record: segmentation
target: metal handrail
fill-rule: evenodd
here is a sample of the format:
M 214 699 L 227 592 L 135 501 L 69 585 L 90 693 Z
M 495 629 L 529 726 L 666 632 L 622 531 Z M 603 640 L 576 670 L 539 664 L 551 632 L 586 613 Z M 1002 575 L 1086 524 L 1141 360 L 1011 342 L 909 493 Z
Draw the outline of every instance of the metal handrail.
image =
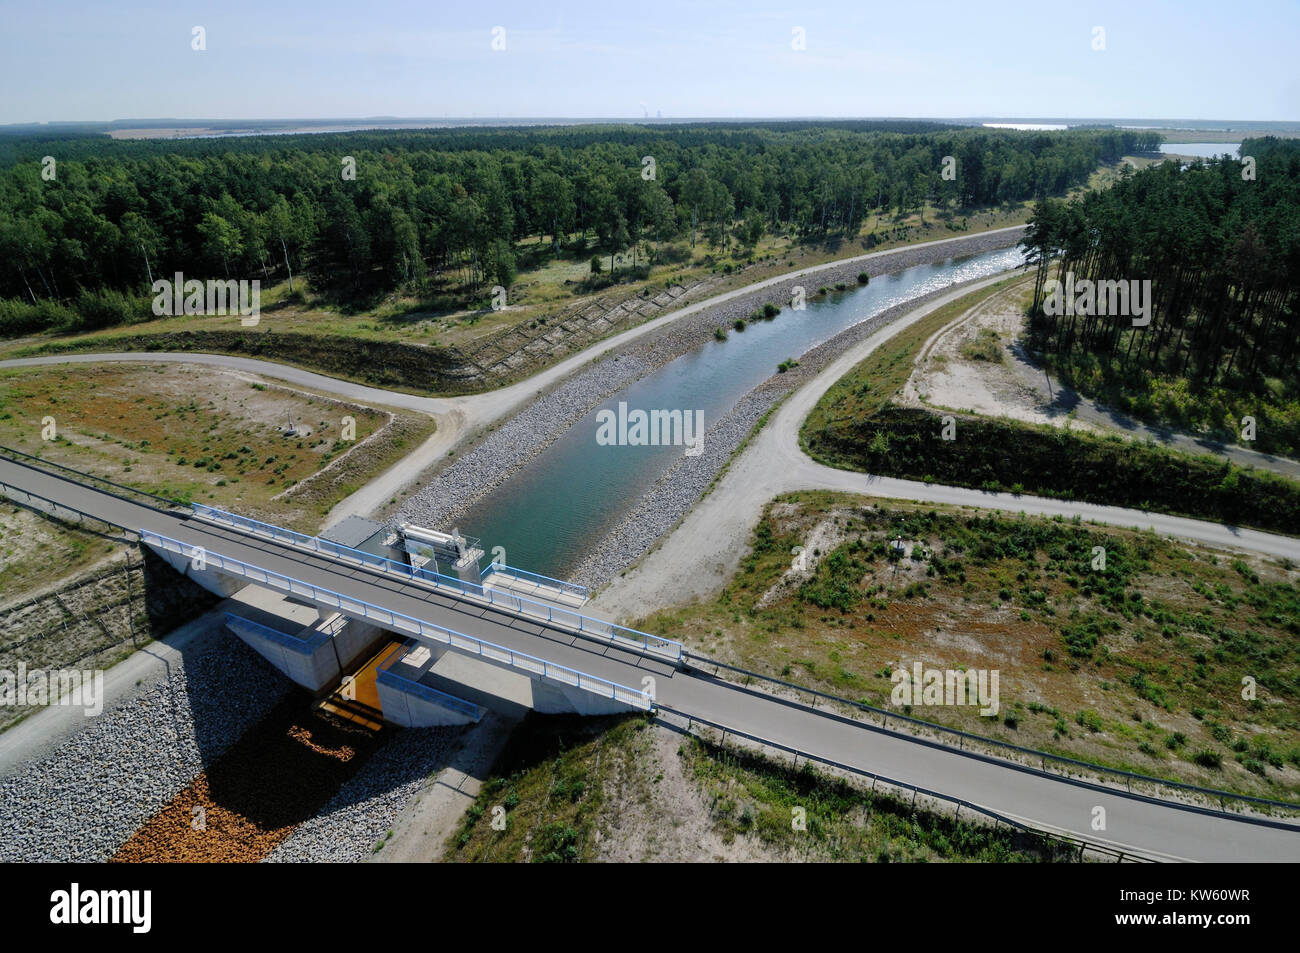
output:
M 18 460 L 12 461 L 36 470 L 52 467 L 88 480 L 92 480 L 109 485 L 117 489 L 140 495 L 165 504 L 169 507 L 182 507 L 186 504 L 182 501 L 162 496 L 112 481 L 106 478 L 70 467 L 57 462 L 44 459 L 0 444 L 0 453 L 11 454 L 40 465 L 24 464 Z
M 516 568 L 503 563 L 492 562 L 480 574 L 480 581 L 492 573 L 499 573 L 517 580 L 532 582 L 536 585 L 550 588 L 554 588 L 586 598 L 589 590 L 583 585 Z
M 13 494 L 21 494 L 27 498 L 27 505 L 32 500 L 38 500 L 57 510 L 62 509 L 84 519 L 91 519 L 108 526 L 117 528 L 129 532 L 135 532 L 130 527 L 67 505 L 0 480 L 0 494 L 13 498 Z M 52 516 L 58 516 L 57 512 L 50 512 Z
M 446 589 L 520 615 L 545 620 L 550 624 L 623 646 L 644 650 L 675 661 L 683 658 L 683 646 L 680 642 L 636 630 L 559 606 L 507 592 L 500 592 L 479 584 L 396 561 L 317 537 L 313 537 L 254 519 L 194 502 L 192 506 L 196 516 L 338 558 L 357 562 L 364 566 L 381 572 L 395 574 L 411 581 L 428 584 L 439 590 Z
M 434 624 L 297 579 L 267 570 L 215 552 L 197 544 L 188 544 L 148 529 L 138 530 L 142 543 L 152 545 L 212 564 L 220 570 L 255 580 L 265 585 L 335 606 L 340 612 L 370 620 L 380 619 L 395 631 L 403 631 L 490 659 L 544 678 L 581 689 L 642 710 L 652 711 L 654 706 L 648 692 L 641 691 Z
M 914 796 L 921 795 L 957 805 L 959 818 L 962 806 L 994 820 L 995 826 L 1003 824 L 1015 829 L 1065 843 L 1080 850 L 1080 855 L 1087 850 L 1115 855 L 1117 861 L 1154 862 L 1137 851 L 1125 851 L 1116 847 L 1091 843 L 1068 835 L 1024 823 L 970 801 L 874 773 L 865 769 L 835 761 L 797 748 L 674 709 L 659 706 L 655 712 L 656 718 L 670 728 L 675 727 L 665 719 L 665 715 L 685 719 L 686 723 L 680 730 L 694 735 L 693 725 L 701 725 L 721 732 L 724 745 L 727 734 L 792 754 L 796 763 L 801 756 L 806 762 L 814 762 L 859 776 L 872 779 L 874 792 L 875 783 L 880 782 L 913 792 Z

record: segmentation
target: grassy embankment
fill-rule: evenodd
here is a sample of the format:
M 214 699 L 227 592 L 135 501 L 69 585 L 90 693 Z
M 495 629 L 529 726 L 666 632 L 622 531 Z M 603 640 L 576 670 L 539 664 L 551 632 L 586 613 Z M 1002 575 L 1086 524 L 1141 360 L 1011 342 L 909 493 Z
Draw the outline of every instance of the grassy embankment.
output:
M 656 729 L 642 716 L 619 719 L 544 718 L 533 716 L 516 730 L 498 766 L 446 846 L 443 859 L 470 862 L 586 862 L 608 859 L 602 850 L 615 840 L 622 849 L 632 840 L 646 845 L 632 860 L 707 860 L 712 849 L 734 859 L 841 861 L 1030 861 L 1068 858 L 1050 845 L 954 820 L 923 810 L 912 811 L 910 800 L 862 791 L 839 779 L 691 738 L 670 737 L 666 764 L 655 752 Z M 793 808 L 804 809 L 806 830 L 795 830 Z M 691 831 L 676 838 L 661 830 L 666 825 Z
M 832 466 L 944 484 L 1065 498 L 1215 520 L 1293 534 L 1300 526 L 1300 485 L 1272 474 L 1113 435 L 1102 436 L 954 412 L 955 439 L 943 440 L 943 414 L 891 404 L 908 379 L 917 355 L 930 336 L 1006 285 L 1004 281 L 949 304 L 889 339 L 827 391 L 801 428 L 801 443 L 812 457 Z
M 797 492 L 770 503 L 736 576 L 714 601 L 659 612 L 636 624 L 648 632 L 671 633 L 698 652 L 782 679 L 1011 743 L 1180 781 L 1292 800 L 1300 790 L 1300 574 L 1295 566 L 1264 559 L 1240 559 L 1133 531 L 1094 527 L 1074 521 L 991 515 L 969 508 L 868 504 L 859 497 Z M 1000 671 L 1000 707 L 992 719 L 965 705 L 903 707 L 892 704 L 893 670 L 919 662 L 926 668 Z M 910 542 L 905 559 L 892 558 L 889 541 L 900 534 Z M 808 571 L 792 569 L 791 551 L 797 545 L 807 549 Z M 1256 698 L 1244 698 L 1245 678 L 1254 680 Z

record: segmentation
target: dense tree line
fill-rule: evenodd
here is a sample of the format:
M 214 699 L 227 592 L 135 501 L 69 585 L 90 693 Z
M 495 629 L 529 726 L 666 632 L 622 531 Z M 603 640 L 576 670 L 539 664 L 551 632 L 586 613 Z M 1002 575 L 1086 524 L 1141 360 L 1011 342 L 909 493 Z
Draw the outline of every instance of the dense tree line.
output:
M 1271 138 L 1244 141 L 1240 155 L 1253 157 L 1255 167 L 1229 157 L 1183 165 L 1172 160 L 1123 177 L 1114 187 L 1067 203 L 1048 199 L 1037 204 L 1024 244 L 1037 267 L 1032 328 L 1040 346 L 1065 362 L 1101 361 L 1113 375 L 1162 375 L 1250 391 L 1272 377 L 1294 385 L 1300 372 L 1300 320 L 1296 280 L 1300 275 L 1300 144 Z M 1088 314 L 1046 314 L 1046 288 L 1055 262 L 1055 279 L 1151 280 L 1151 323 L 1135 328 L 1129 316 L 1100 314 L 1095 303 Z
M 1113 130 L 1031 133 L 914 123 L 833 122 L 419 130 L 176 141 L 114 141 L 101 136 L 10 137 L 0 142 L 0 300 L 0 334 L 59 325 L 70 311 L 82 326 L 116 322 L 157 277 L 290 279 L 309 274 L 316 289 L 356 300 L 397 289 L 423 296 L 444 288 L 472 297 L 494 283 L 511 285 L 521 238 L 541 235 L 557 252 L 574 234 L 582 236 L 570 248 L 580 253 L 591 235 L 599 248 L 649 252 L 669 240 L 750 246 L 775 229 L 805 238 L 855 233 L 872 208 L 909 212 L 932 200 L 947 208 L 982 206 L 1056 194 L 1084 180 L 1101 162 L 1156 146 L 1155 134 Z M 54 178 L 43 177 L 42 157 L 56 159 Z M 955 158 L 956 178 L 942 176 L 945 156 Z M 344 178 L 344 156 L 355 160 L 355 179 Z

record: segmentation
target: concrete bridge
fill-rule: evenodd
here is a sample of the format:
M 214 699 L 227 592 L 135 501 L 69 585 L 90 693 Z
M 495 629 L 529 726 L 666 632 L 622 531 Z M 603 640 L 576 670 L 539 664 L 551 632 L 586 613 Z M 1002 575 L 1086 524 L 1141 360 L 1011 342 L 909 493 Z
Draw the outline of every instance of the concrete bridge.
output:
M 186 572 L 220 592 L 253 583 L 312 604 L 349 620 L 409 636 L 421 654 L 392 677 L 417 682 L 430 663 L 444 657 L 480 660 L 535 687 L 540 710 L 602 712 L 658 709 L 671 720 L 699 719 L 903 788 L 948 799 L 1008 822 L 1155 860 L 1300 861 L 1300 824 L 1293 818 L 1266 817 L 1175 801 L 1045 769 L 862 722 L 711 676 L 696 668 L 679 644 L 593 621 L 581 620 L 518 603 L 519 597 L 432 584 L 391 566 L 367 565 L 288 531 L 223 524 L 241 518 L 217 512 L 201 516 L 137 502 L 72 478 L 0 457 L 0 491 L 16 501 L 63 515 L 82 514 L 127 529 Z M 405 697 L 437 706 L 438 698 L 412 689 Z M 1097 807 L 1105 808 L 1106 830 L 1093 829 Z M 306 643 L 322 636 L 298 633 Z
M 527 706 L 546 713 L 606 714 L 653 708 L 653 692 L 637 670 L 661 677 L 682 659 L 681 645 L 590 617 L 568 606 L 460 580 L 201 505 L 188 513 L 146 503 L 23 463 L 0 458 L 0 483 L 11 497 L 44 509 L 51 505 L 84 514 L 138 534 L 142 543 L 208 590 L 226 597 L 252 583 L 324 610 L 324 621 L 309 632 L 281 632 L 259 620 L 232 618 L 227 625 L 293 680 L 315 692 L 337 677 L 383 631 L 406 636 L 427 650 L 419 657 L 434 661 L 451 651 L 528 681 L 531 699 Z M 418 683 L 431 666 L 392 665 L 387 683 Z M 414 705 L 425 717 L 395 717 L 397 724 L 446 724 L 437 705 Z M 409 694 L 428 697 L 408 684 Z

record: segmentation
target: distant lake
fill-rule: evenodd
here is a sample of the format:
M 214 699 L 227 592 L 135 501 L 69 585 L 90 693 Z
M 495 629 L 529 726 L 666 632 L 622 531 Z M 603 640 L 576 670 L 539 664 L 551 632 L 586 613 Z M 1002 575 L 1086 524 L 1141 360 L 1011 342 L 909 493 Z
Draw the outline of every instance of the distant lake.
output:
M 1214 158 L 1226 153 L 1235 158 L 1239 156 L 1241 142 L 1231 143 L 1164 143 L 1160 148 L 1163 153 L 1206 158 Z

